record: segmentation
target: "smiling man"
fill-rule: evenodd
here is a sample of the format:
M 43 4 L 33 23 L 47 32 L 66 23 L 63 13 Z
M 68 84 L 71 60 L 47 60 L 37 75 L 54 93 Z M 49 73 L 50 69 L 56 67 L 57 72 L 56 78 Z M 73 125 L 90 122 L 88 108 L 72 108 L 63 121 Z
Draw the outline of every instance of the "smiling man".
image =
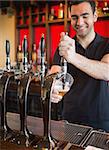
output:
M 97 15 L 95 2 L 92 0 L 72 0 L 70 8 L 71 18 L 71 24 L 73 28 L 76 32 L 76 36 L 73 39 L 63 33 L 61 35 L 59 46 L 55 54 L 53 62 L 53 66 L 51 68 L 51 73 L 56 72 L 61 70 L 60 63 L 61 55 L 67 60 L 68 64 L 68 72 L 74 77 L 74 82 L 70 90 L 63 98 L 63 119 L 68 121 L 74 123 L 91 126 L 96 129 L 102 129 L 109 132 L 109 87 L 108 83 L 109 79 L 109 39 L 102 37 L 96 33 L 95 34 L 94 28 L 94 24 L 97 20 Z M 61 99 L 55 91 L 52 95 L 52 102 L 56 103 L 60 101 Z

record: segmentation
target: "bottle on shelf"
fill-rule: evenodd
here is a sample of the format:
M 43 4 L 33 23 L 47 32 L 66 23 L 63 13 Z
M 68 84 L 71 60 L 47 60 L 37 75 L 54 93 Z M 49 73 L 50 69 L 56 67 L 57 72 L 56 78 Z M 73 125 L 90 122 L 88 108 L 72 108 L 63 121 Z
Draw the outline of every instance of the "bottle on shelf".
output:
M 64 18 L 64 12 L 63 5 L 64 4 L 60 3 L 58 11 L 58 18 L 60 19 Z
M 23 55 L 22 50 L 22 48 L 20 44 L 19 43 L 17 50 L 17 58 L 18 62 L 22 62 Z
M 36 45 L 37 44 L 33 43 L 32 48 L 32 61 L 33 65 L 36 65 L 37 58 L 36 53 Z
M 41 54 L 40 47 L 40 43 L 39 41 L 39 46 L 37 50 L 37 65 L 40 65 L 41 61 Z
M 96 5 L 98 17 L 100 17 L 104 16 L 101 5 L 100 6 L 100 2 L 97 1 L 99 0 L 94 1 L 96 2 Z
M 36 50 L 36 44 L 34 42 L 32 45 L 32 51 L 30 52 L 29 63 L 29 69 L 33 71 L 31 72 L 36 72 L 37 59 Z
M 109 9 L 108 2 L 105 1 L 104 3 L 104 7 L 102 9 L 104 16 L 109 16 Z
M 53 12 L 55 12 L 54 8 L 51 8 L 51 12 L 49 16 L 49 20 L 51 20 L 51 21 L 55 19 L 55 13 Z
M 42 22 L 45 22 L 45 15 L 42 15 Z

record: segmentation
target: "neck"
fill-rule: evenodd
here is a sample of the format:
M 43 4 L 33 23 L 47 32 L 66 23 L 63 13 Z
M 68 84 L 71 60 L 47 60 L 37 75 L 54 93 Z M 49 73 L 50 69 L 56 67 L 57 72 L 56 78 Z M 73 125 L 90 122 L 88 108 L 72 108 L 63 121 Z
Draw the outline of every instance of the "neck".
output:
M 87 35 L 82 37 L 77 35 L 77 39 L 80 44 L 86 49 L 93 40 L 94 40 L 95 36 L 95 32 L 93 31 L 91 32 Z

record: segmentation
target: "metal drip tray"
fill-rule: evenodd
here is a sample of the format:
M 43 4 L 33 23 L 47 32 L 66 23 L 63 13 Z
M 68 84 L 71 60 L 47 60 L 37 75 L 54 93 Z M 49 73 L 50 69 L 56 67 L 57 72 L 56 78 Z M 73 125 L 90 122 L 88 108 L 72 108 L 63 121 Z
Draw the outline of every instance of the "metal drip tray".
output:
M 83 145 L 83 147 L 87 147 L 89 145 L 96 147 L 101 148 L 105 150 L 109 150 L 109 133 L 100 132 L 96 131 L 92 131 L 86 140 Z
M 51 134 L 53 138 L 55 138 L 62 146 L 62 143 L 66 142 L 67 144 L 67 142 L 72 144 L 73 145 L 78 145 L 82 146 L 81 145 L 85 140 L 91 132 L 93 128 L 86 126 L 79 125 L 75 124 L 68 123 L 67 121 L 59 121 L 51 120 Z M 43 119 L 41 118 L 29 116 L 27 118 L 28 130 L 32 132 L 33 133 L 35 134 L 33 135 L 37 135 L 41 137 L 43 136 Z M 7 121 L 10 128 L 15 130 L 19 130 L 20 126 L 19 122 L 20 118 L 19 119 L 19 114 L 11 113 L 8 112 L 7 115 L 7 119 L 8 117 Z
M 86 138 L 92 130 L 92 128 L 87 126 L 78 125 L 76 124 L 72 124 L 64 122 L 62 124 L 62 121 L 59 127 L 59 124 L 54 126 L 52 124 L 52 132 L 53 138 L 54 136 L 57 140 L 61 141 L 65 141 L 73 144 L 74 145 L 81 145 L 81 144 L 85 137 Z

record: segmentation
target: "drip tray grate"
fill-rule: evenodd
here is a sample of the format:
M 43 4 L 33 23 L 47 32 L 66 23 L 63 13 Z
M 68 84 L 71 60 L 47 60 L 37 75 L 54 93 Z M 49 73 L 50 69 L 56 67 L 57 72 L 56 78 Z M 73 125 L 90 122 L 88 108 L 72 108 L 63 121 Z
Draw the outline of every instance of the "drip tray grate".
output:
M 107 150 L 109 150 L 109 134 L 107 133 L 95 131 L 92 131 L 84 143 L 83 146 L 86 147 L 89 145 L 93 146 Z
M 62 121 L 60 127 L 58 123 L 58 127 L 56 124 L 56 126 L 52 125 L 52 133 L 53 137 L 60 141 L 64 141 L 69 142 L 75 145 L 81 145 L 81 143 L 85 137 L 89 135 L 89 134 L 92 130 L 92 128 L 90 127 L 80 125 L 67 123 L 66 122 L 62 123 Z

